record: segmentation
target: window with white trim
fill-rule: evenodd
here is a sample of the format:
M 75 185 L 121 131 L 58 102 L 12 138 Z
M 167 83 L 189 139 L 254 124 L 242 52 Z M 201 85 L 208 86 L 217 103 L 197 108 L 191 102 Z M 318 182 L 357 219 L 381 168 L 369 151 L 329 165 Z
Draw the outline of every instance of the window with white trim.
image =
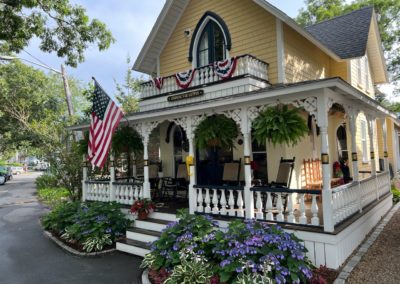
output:
M 368 162 L 368 155 L 367 138 L 367 126 L 366 121 L 362 120 L 361 123 L 361 134 L 362 152 L 362 161 L 365 162 L 363 163 Z
M 364 59 L 365 79 L 365 89 L 367 90 L 369 89 L 370 81 L 369 74 L 369 70 L 368 57 L 366 56 L 362 59 Z

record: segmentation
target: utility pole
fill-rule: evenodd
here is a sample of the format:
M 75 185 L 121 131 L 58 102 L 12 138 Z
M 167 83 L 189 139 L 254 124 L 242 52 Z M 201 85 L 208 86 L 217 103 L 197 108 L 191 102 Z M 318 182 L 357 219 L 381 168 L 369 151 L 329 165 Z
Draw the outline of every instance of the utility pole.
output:
M 61 75 L 63 80 L 64 88 L 68 110 L 69 115 L 71 118 L 74 114 L 74 110 L 73 107 L 71 91 L 70 90 L 67 75 L 65 69 L 65 67 L 62 63 L 61 68 Z

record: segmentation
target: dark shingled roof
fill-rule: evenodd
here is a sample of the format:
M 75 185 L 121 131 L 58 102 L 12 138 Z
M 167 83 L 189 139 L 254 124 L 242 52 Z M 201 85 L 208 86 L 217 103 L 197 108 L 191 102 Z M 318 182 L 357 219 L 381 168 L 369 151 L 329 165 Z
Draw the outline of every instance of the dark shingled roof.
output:
M 373 6 L 369 6 L 335 18 L 328 20 L 306 27 L 305 29 L 313 36 L 342 59 L 347 59 L 365 56 L 373 10 Z

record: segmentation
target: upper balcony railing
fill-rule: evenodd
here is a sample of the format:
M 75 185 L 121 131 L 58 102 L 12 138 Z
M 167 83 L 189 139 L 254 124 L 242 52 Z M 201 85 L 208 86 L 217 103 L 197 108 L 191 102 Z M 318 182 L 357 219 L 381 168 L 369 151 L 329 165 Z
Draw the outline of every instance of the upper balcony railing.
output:
M 235 58 L 235 63 L 234 71 L 229 75 L 229 69 L 233 64 L 233 59 L 225 62 L 219 62 L 206 66 L 193 69 L 188 71 L 183 75 L 189 75 L 191 71 L 193 74 L 189 85 L 182 87 L 182 84 L 178 83 L 177 77 L 183 73 L 176 74 L 161 78 L 157 78 L 147 82 L 142 83 L 140 89 L 141 99 L 148 99 L 154 96 L 188 90 L 220 82 L 224 82 L 235 79 L 239 79 L 245 77 L 252 77 L 259 80 L 267 82 L 268 80 L 268 63 L 262 61 L 251 55 L 246 54 Z M 221 71 L 225 71 L 227 76 L 224 76 Z M 219 67 L 215 67 L 219 64 Z

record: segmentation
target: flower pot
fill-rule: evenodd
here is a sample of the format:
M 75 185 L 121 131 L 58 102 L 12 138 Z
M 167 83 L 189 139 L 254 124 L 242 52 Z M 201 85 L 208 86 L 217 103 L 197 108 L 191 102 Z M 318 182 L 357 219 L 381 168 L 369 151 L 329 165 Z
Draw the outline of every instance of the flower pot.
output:
M 144 211 L 140 211 L 142 212 L 138 212 L 138 219 L 140 220 L 144 220 L 148 218 L 148 213 Z

